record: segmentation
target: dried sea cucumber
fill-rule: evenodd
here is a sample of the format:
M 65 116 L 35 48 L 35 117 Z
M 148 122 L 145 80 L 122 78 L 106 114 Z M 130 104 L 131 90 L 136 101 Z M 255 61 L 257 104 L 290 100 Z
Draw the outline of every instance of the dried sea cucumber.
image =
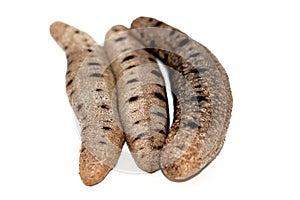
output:
M 68 69 L 66 75 L 66 89 L 70 103 L 74 111 L 82 129 L 81 134 L 82 142 L 82 146 L 80 154 L 80 176 L 85 185 L 94 185 L 102 181 L 113 167 L 115 166 L 119 157 L 124 140 L 124 136 L 115 119 L 117 114 L 114 107 L 115 105 L 112 98 L 115 85 L 114 77 L 107 60 L 104 50 L 87 34 L 67 24 L 60 22 L 56 22 L 51 25 L 50 30 L 51 35 L 58 44 L 66 53 L 68 62 Z
M 215 158 L 223 146 L 232 111 L 232 97 L 228 77 L 224 69 L 218 60 L 208 49 L 179 30 L 172 27 L 156 19 L 145 17 L 141 17 L 134 20 L 131 26 L 133 35 L 144 44 L 146 48 L 164 62 L 168 66 L 170 66 L 170 77 L 173 92 L 176 98 L 176 104 L 174 114 L 174 120 L 161 155 L 161 165 L 164 175 L 171 180 L 176 181 L 184 181 L 196 175 Z
M 160 151 L 164 144 L 169 124 L 167 101 L 167 97 L 163 77 L 154 56 L 143 49 L 143 45 L 130 35 L 130 31 L 122 25 L 118 25 L 111 28 L 107 33 L 104 47 L 110 61 L 112 69 L 115 75 L 117 81 L 118 103 L 120 121 L 123 127 L 124 132 L 126 136 L 126 141 L 138 167 L 147 172 L 153 172 L 160 169 Z

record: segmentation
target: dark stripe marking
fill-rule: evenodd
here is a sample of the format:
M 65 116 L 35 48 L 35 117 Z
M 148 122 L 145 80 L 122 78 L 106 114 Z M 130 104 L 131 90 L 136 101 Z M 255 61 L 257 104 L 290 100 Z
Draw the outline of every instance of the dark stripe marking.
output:
M 100 64 L 96 62 L 89 62 L 88 65 L 91 66 L 100 66 Z
M 154 84 L 159 87 L 164 88 L 164 86 L 160 84 Z
M 125 69 L 126 70 L 136 67 L 136 65 L 132 65 L 128 67 Z
M 83 126 L 82 131 L 83 131 L 87 129 L 88 127 L 88 125 L 84 127 Z
M 154 58 L 150 57 L 149 56 L 148 60 L 153 62 L 157 62 L 156 61 Z
M 88 52 L 93 52 L 93 50 L 91 49 L 87 49 Z
M 160 93 L 155 92 L 154 95 L 155 97 L 161 100 L 165 101 L 166 100 L 164 96 Z
M 168 34 L 171 36 L 175 34 L 175 30 L 173 30 Z
M 68 61 L 67 66 L 69 67 L 73 62 L 73 60 L 69 60 L 71 61 Z
M 153 147 L 158 150 L 160 150 L 164 147 L 161 145 Z
M 154 113 L 152 114 L 156 114 L 156 115 L 161 117 L 166 118 L 166 117 L 163 113 L 159 112 Z
M 77 111 L 80 111 L 82 107 L 83 104 L 79 104 L 77 107 Z
M 128 81 L 127 80 L 127 84 L 137 82 L 139 81 L 136 79 L 132 79 Z
M 122 52 L 124 52 L 130 50 L 130 48 L 126 48 L 121 51 Z
M 106 142 L 102 141 L 100 141 L 99 144 L 108 144 Z
M 123 40 L 127 38 L 125 37 L 121 37 L 116 39 L 115 38 L 115 42 L 118 42 Z
M 135 96 L 130 98 L 129 97 L 128 102 L 132 102 L 138 100 L 139 97 L 137 96 Z
M 72 84 L 73 80 L 72 78 L 67 84 L 66 87 L 70 86 Z
M 106 126 L 102 128 L 105 130 L 112 130 L 112 128 L 108 127 L 107 128 Z
M 142 134 L 138 134 L 133 141 L 134 143 L 137 139 L 138 140 L 142 138 L 148 134 L 144 133 L 140 133 Z
M 140 122 L 140 120 L 139 120 L 135 122 L 133 123 L 135 124 L 139 124 Z
M 198 124 L 197 124 L 193 122 L 187 122 L 189 123 L 185 124 L 187 126 L 193 129 L 194 129 L 198 128 Z
M 198 74 L 199 72 L 199 70 L 198 69 L 194 69 L 189 72 L 192 73 Z
M 99 88 L 98 88 L 94 91 L 100 92 L 101 91 L 103 90 Z
M 103 75 L 99 73 L 94 73 L 89 76 L 91 77 L 103 77 Z
M 178 45 L 178 47 L 181 47 L 187 44 L 187 42 L 188 44 L 190 40 L 187 38 L 186 38 L 181 41 L 180 42 Z
M 151 73 L 160 78 L 161 77 L 162 77 L 161 73 L 155 70 L 152 70 Z
M 109 110 L 109 107 L 106 105 L 101 105 L 100 107 L 103 109 L 105 109 Z
M 169 54 L 165 53 L 163 59 L 164 62 L 168 61 Z
M 199 73 L 198 69 L 193 68 L 195 69 L 190 70 L 185 73 L 186 74 L 192 73 L 197 74 Z
M 164 135 L 168 135 L 162 130 L 160 130 L 159 133 L 163 134 Z
M 153 26 L 159 26 L 163 24 L 161 23 L 163 22 L 159 21 Z
M 122 63 L 129 60 L 134 58 L 135 56 L 136 55 L 132 55 L 125 57 L 122 62 Z
M 144 38 L 144 33 L 142 31 L 140 34 L 141 38 Z
M 72 90 L 70 94 L 70 98 L 75 92 L 75 90 Z
M 155 129 L 154 131 L 161 134 L 166 135 L 166 134 L 163 130 L 159 129 Z
M 207 97 L 199 96 L 194 96 L 190 98 L 191 101 L 195 101 L 199 102 L 203 101 L 207 101 L 206 98 Z
M 189 56 L 191 57 L 195 57 L 200 55 L 200 53 L 195 53 L 191 55 Z
M 150 48 L 154 48 L 155 46 L 155 42 L 156 41 L 152 40 L 150 42 Z

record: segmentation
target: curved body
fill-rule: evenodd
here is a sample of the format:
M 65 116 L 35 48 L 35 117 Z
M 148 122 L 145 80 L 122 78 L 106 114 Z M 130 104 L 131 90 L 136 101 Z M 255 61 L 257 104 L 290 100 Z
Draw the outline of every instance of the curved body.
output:
M 174 114 L 174 120 L 161 155 L 161 164 L 162 170 L 166 177 L 174 181 L 183 181 L 192 177 L 197 174 L 215 158 L 220 151 L 224 143 L 226 133 L 229 123 L 232 107 L 232 97 L 228 77 L 224 69 L 216 58 L 207 48 L 195 41 L 179 30 L 153 18 L 141 17 L 132 22 L 133 35 L 140 41 L 155 55 L 163 61 L 166 65 L 170 67 L 170 77 L 173 92 L 176 96 L 175 100 L 176 104 Z
M 85 185 L 94 185 L 102 181 L 108 173 L 116 164 L 119 157 L 124 140 L 124 136 L 115 119 L 117 114 L 114 108 L 115 104 L 112 100 L 115 83 L 113 73 L 109 67 L 105 52 L 89 35 L 69 25 L 60 22 L 56 22 L 51 25 L 50 30 L 51 34 L 54 39 L 65 52 L 67 56 L 68 64 L 68 69 L 66 75 L 66 88 L 70 103 L 80 123 L 81 129 L 82 147 L 80 153 L 80 176 Z
M 168 115 L 167 100 L 163 77 L 157 64 L 155 57 L 143 49 L 143 45 L 136 40 L 130 33 L 126 27 L 119 25 L 111 28 L 107 33 L 104 47 L 110 60 L 112 69 L 115 75 L 117 83 L 117 91 L 118 107 L 120 119 L 126 137 L 126 141 L 138 167 L 147 172 L 154 172 L 160 168 L 160 151 L 164 144 L 168 127 Z

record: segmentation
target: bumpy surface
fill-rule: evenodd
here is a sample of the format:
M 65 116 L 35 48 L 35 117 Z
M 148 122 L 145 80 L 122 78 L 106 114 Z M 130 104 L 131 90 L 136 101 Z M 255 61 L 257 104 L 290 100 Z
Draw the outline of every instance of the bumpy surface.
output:
M 198 173 L 216 157 L 223 145 L 231 114 L 232 106 L 232 97 L 227 74 L 215 56 L 205 47 L 192 39 L 180 31 L 162 22 L 152 18 L 141 17 L 134 20 L 131 27 L 134 29 L 132 34 L 148 48 L 166 64 L 171 67 L 170 72 L 171 85 L 176 98 L 175 117 L 161 156 L 161 165 L 163 173 L 171 180 L 178 181 L 183 181 L 192 177 Z
M 114 107 L 117 103 L 114 103 L 112 98 L 115 85 L 115 81 L 111 70 L 108 66 L 107 58 L 103 49 L 87 34 L 73 27 L 61 22 L 56 22 L 51 25 L 50 30 L 51 34 L 54 39 L 65 52 L 67 56 L 68 64 L 68 69 L 66 75 L 66 88 L 70 103 L 80 123 L 82 130 L 82 147 L 80 157 L 80 175 L 83 182 L 87 185 L 95 185 L 104 179 L 107 174 L 115 165 L 119 157 L 124 140 L 123 134 L 115 120 L 117 114 Z
M 163 77 L 157 64 L 155 57 L 143 49 L 143 45 L 130 35 L 130 31 L 124 26 L 119 25 L 111 28 L 107 33 L 104 47 L 106 51 L 117 81 L 118 105 L 120 116 L 120 120 L 126 136 L 126 141 L 137 165 L 143 170 L 149 172 L 154 172 L 160 168 L 160 151 L 164 144 L 168 127 L 168 112 L 165 88 Z

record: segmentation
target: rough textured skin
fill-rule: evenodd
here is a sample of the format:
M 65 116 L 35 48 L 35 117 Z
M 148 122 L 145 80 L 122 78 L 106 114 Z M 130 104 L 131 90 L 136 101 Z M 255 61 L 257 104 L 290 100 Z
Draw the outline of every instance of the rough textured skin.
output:
M 102 181 L 112 168 L 110 166 L 106 165 L 102 162 L 101 162 L 94 156 L 82 145 L 80 155 L 80 159 L 79 163 L 81 164 L 79 165 L 80 171 L 80 176 L 85 185 L 92 186 Z
M 198 173 L 214 159 L 222 148 L 231 115 L 232 105 L 232 97 L 227 74 L 217 59 L 207 48 L 190 38 L 185 34 L 178 30 L 162 22 L 152 18 L 140 17 L 133 21 L 131 28 L 135 29 L 132 34 L 138 39 L 166 64 L 171 67 L 170 74 L 172 89 L 176 97 L 176 103 L 173 123 L 161 155 L 161 164 L 162 170 L 166 177 L 174 181 L 183 181 L 192 177 Z
M 126 136 L 126 141 L 138 167 L 147 172 L 153 172 L 160 169 L 160 151 L 164 144 L 168 127 L 168 112 L 165 88 L 163 77 L 157 64 L 154 56 L 143 49 L 143 45 L 136 40 L 129 32 L 127 28 L 120 25 L 118 25 L 111 28 L 107 33 L 104 47 L 110 60 L 112 69 L 115 75 L 117 81 L 118 101 L 118 105 L 120 116 L 120 121 L 123 127 L 124 132 Z
M 66 75 L 66 88 L 70 103 L 80 123 L 82 130 L 81 134 L 82 140 L 82 146 L 80 156 L 80 176 L 85 185 L 94 185 L 103 180 L 108 173 L 115 165 L 119 157 L 124 140 L 123 134 L 115 120 L 116 116 L 113 100 L 112 98 L 115 82 L 112 72 L 108 65 L 107 59 L 104 50 L 87 34 L 73 27 L 61 22 L 56 22 L 51 25 L 50 30 L 51 34 L 54 39 L 65 52 L 67 56 L 68 64 L 68 69 Z

